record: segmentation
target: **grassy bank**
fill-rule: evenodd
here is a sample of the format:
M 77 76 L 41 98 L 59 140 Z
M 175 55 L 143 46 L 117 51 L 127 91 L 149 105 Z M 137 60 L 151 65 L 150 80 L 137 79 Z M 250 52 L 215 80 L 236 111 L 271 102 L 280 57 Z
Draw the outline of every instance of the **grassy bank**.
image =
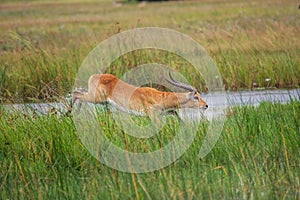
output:
M 40 1 L 28 2 L 0 3 L 0 10 L 0 74 L 0 93 L 2 101 L 22 102 L 27 101 L 55 101 L 59 96 L 63 96 L 71 90 L 78 68 L 89 52 L 98 44 L 105 39 L 119 32 L 139 27 L 156 26 L 174 29 L 190 36 L 201 44 L 213 58 L 223 76 L 225 87 L 231 90 L 260 87 L 299 87 L 300 77 L 299 52 L 299 21 L 298 4 L 293 1 L 263 1 L 239 2 L 233 1 L 211 1 L 199 2 L 195 1 L 179 2 L 167 2 L 149 3 L 142 7 L 137 3 L 126 3 L 121 7 L 114 6 L 111 1 L 90 1 L 86 2 L 74 1 L 57 1 L 53 3 Z M 202 85 L 199 81 L 199 76 L 190 77 L 193 73 L 192 68 L 183 69 L 180 62 L 175 62 L 165 55 L 152 58 L 148 56 L 117 63 L 113 68 L 112 73 L 119 74 L 124 71 L 123 66 L 134 67 L 143 61 L 145 63 L 155 60 L 181 70 L 184 75 L 189 78 L 191 83 L 202 90 Z
M 83 199 L 99 199 L 103 198 L 122 199 L 214 199 L 227 197 L 237 199 L 247 198 L 261 199 L 299 199 L 300 193 L 299 158 L 300 102 L 293 102 L 286 105 L 265 103 L 257 107 L 248 107 L 234 108 L 227 118 L 221 137 L 211 152 L 202 161 L 197 157 L 204 134 L 205 124 L 198 130 L 196 138 L 191 146 L 183 156 L 173 164 L 163 169 L 154 172 L 142 174 L 133 174 L 120 172 L 109 168 L 101 164 L 89 154 L 79 139 L 74 128 L 72 118 L 64 116 L 28 116 L 19 113 L 11 114 L 2 110 L 0 117 L 0 175 L 0 199 L 54 199 L 58 198 Z M 140 147 L 146 145 L 140 140 L 132 140 L 119 134 L 115 126 L 102 125 L 114 131 L 107 131 L 114 139 L 122 141 L 127 140 L 130 146 L 134 144 Z M 161 133 L 165 139 L 172 138 L 174 122 L 170 121 L 171 125 Z M 157 145 L 154 139 L 150 137 L 148 145 Z M 107 122 L 108 118 L 103 118 Z

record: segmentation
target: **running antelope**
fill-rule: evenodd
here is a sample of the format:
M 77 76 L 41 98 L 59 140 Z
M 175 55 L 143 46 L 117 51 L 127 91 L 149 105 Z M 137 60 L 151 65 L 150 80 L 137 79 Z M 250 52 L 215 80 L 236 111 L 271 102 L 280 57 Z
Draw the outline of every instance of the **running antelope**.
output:
M 74 91 L 72 99 L 73 104 L 77 100 L 86 102 L 97 103 L 107 103 L 117 107 L 124 111 L 133 111 L 134 114 L 139 113 L 136 115 L 152 114 L 153 110 L 159 111 L 161 113 L 165 111 L 173 111 L 179 108 L 194 108 L 207 109 L 208 107 L 205 101 L 201 98 L 199 93 L 193 86 L 183 83 L 174 80 L 170 72 L 169 74 L 170 79 L 164 78 L 167 82 L 177 87 L 182 88 L 188 91 L 184 93 L 174 92 L 164 92 L 148 87 L 136 87 L 125 82 L 110 74 L 93 74 L 89 79 L 87 92 L 78 91 Z

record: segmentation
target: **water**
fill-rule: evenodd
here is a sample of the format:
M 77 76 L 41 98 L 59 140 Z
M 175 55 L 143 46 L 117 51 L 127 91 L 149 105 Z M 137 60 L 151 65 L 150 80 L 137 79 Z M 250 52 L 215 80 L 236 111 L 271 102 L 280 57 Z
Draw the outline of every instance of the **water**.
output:
M 205 112 L 208 118 L 216 111 L 218 107 L 235 106 L 245 106 L 250 105 L 257 106 L 263 102 L 268 102 L 285 104 L 293 100 L 298 101 L 300 97 L 300 89 L 294 89 L 290 90 L 269 90 L 249 91 L 227 92 L 217 92 L 205 94 L 202 95 L 203 99 L 205 99 L 209 106 L 209 109 Z M 6 105 L 5 107 L 12 111 L 24 112 L 32 114 L 39 114 L 37 115 L 46 114 L 66 114 L 69 110 L 69 105 L 71 98 L 70 96 L 63 101 L 55 103 L 49 103 L 27 104 L 18 104 Z M 223 99 L 227 99 L 227 101 Z
M 224 102 L 220 102 L 218 101 L 222 96 L 226 95 L 227 99 L 227 105 L 232 106 L 242 106 L 251 105 L 258 106 L 260 103 L 265 102 L 280 103 L 282 104 L 290 102 L 292 100 L 299 100 L 300 94 L 300 89 L 295 89 L 291 90 L 268 90 L 248 91 L 244 91 L 232 92 L 222 93 L 218 92 L 207 95 L 203 95 L 204 100 L 206 96 L 213 99 L 215 104 L 215 106 L 224 106 Z
M 202 95 L 204 99 L 208 99 L 207 100 L 208 105 L 212 104 L 212 108 L 205 111 L 204 115 L 206 119 L 210 120 L 216 117 L 221 116 L 225 116 L 226 108 L 233 106 L 259 106 L 261 103 L 266 102 L 277 103 L 284 104 L 294 100 L 299 100 L 300 96 L 300 89 L 294 89 L 292 90 L 265 90 L 249 91 L 227 92 L 219 92 L 211 93 L 206 95 Z M 196 117 L 194 113 L 194 117 L 188 120 L 196 120 L 201 118 L 201 115 L 199 113 Z M 191 115 L 189 112 L 184 115 Z M 227 98 L 227 103 L 226 101 Z

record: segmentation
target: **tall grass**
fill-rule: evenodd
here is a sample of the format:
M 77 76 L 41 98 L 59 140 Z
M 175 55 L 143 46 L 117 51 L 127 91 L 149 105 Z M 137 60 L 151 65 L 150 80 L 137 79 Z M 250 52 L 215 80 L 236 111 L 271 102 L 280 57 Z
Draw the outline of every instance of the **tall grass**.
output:
M 177 30 L 190 36 L 201 44 L 213 58 L 223 77 L 226 88 L 231 90 L 260 87 L 273 87 L 280 88 L 299 87 L 300 77 L 298 27 L 299 18 L 297 5 L 290 1 L 261 1 L 242 2 L 229 1 L 213 2 L 172 2 L 150 3 L 143 7 L 138 7 L 138 3 L 126 3 L 120 8 L 113 6 L 111 1 L 96 1 L 82 2 L 78 1 L 46 2 L 31 2 L 28 7 L 25 3 L 1 3 L 0 8 L 0 26 L 4 28 L 0 29 L 0 92 L 2 101 L 22 102 L 27 101 L 55 101 L 58 97 L 70 92 L 78 69 L 86 56 L 95 46 L 105 39 L 119 32 L 138 27 L 153 26 L 158 26 Z M 181 66 L 181 62 L 165 54 L 158 57 L 147 54 L 137 58 L 149 62 L 154 60 L 160 63 L 166 63 L 182 71 L 192 84 L 196 85 L 200 89 L 206 88 L 202 83 L 198 85 L 199 77 L 195 75 L 188 65 Z M 110 72 L 121 75 L 125 66 L 135 67 L 139 63 L 134 60 L 124 61 L 117 62 Z
M 135 174 L 125 173 L 106 167 L 90 155 L 81 142 L 78 137 L 71 117 L 51 115 L 47 116 L 34 116 L 23 113 L 12 113 L 1 108 L 0 123 L 0 175 L 0 192 L 1 199 L 29 199 L 46 199 L 61 198 L 84 199 L 106 198 L 119 199 L 213 199 L 227 197 L 237 199 L 247 198 L 266 199 L 274 198 L 299 199 L 300 194 L 299 190 L 300 184 L 299 132 L 300 128 L 299 102 L 292 102 L 285 105 L 264 103 L 257 107 L 236 107 L 232 109 L 228 116 L 220 138 L 213 150 L 201 160 L 197 157 L 202 140 L 205 133 L 205 124 L 198 130 L 197 135 L 191 146 L 185 154 L 173 164 L 160 170 L 143 174 Z M 112 124 L 108 125 L 111 116 L 107 113 L 100 112 L 99 119 L 108 137 L 121 146 L 125 138 L 130 146 L 143 147 L 147 145 L 152 149 L 156 149 L 159 141 L 152 138 L 145 140 L 134 139 L 124 135 Z M 173 117 L 169 117 L 166 126 L 161 133 L 165 140 L 171 140 L 177 123 Z M 136 149 L 132 149 L 140 152 L 144 148 Z
M 198 127 L 196 137 L 189 149 L 182 157 L 169 166 L 153 172 L 142 174 L 124 173 L 110 168 L 98 162 L 86 149 L 76 133 L 73 119 L 69 116 L 39 115 L 7 111 L 4 107 L 0 105 L 0 199 L 180 199 L 214 199 L 226 197 L 236 199 L 300 199 L 300 160 L 299 153 L 300 136 L 300 103 L 296 101 L 285 105 L 264 103 L 257 107 L 235 107 L 229 112 L 221 136 L 213 150 L 202 161 L 197 156 L 207 129 L 207 121 Z M 299 49 L 299 16 L 297 5 L 291 1 L 269 1 L 243 2 L 230 1 L 184 2 L 169 2 L 151 3 L 139 8 L 137 3 L 126 3 L 120 8 L 114 7 L 111 1 L 96 1 L 82 2 L 78 1 L 46 2 L 7 2 L 0 5 L 0 102 L 37 102 L 54 101 L 70 92 L 78 69 L 85 57 L 98 43 L 121 31 L 137 27 L 158 26 L 175 29 L 189 35 L 200 43 L 213 58 L 223 77 L 226 88 L 232 90 L 260 87 L 299 87 L 300 80 Z M 171 66 L 180 71 L 198 90 L 205 91 L 205 83 L 191 65 L 176 55 L 160 51 L 141 50 L 129 53 L 116 60 L 107 68 L 107 72 L 120 76 L 132 68 L 145 63 L 159 63 Z M 160 148 L 165 145 L 173 138 L 179 122 L 174 116 L 168 116 L 166 124 L 159 135 L 148 139 L 138 139 L 127 135 L 117 126 L 109 112 L 99 111 L 99 122 L 107 137 L 120 147 L 136 152 L 149 152 Z M 147 119 L 133 117 L 136 123 L 147 123 Z

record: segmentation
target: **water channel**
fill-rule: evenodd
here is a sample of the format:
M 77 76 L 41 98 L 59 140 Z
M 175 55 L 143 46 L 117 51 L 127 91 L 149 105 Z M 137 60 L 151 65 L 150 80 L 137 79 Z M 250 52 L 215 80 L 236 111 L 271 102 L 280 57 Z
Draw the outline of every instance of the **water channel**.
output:
M 210 102 L 213 102 L 212 106 L 205 111 L 205 115 L 209 117 L 215 111 L 217 107 L 240 106 L 257 106 L 264 102 L 268 102 L 285 104 L 291 101 L 299 101 L 300 97 L 300 89 L 293 89 L 289 90 L 264 90 L 248 91 L 226 92 L 216 92 L 212 93 L 202 94 L 203 99 L 210 105 Z M 68 112 L 69 104 L 72 96 L 70 96 L 59 102 L 55 103 L 48 103 L 26 104 L 17 104 L 5 105 L 4 107 L 12 111 L 24 112 L 27 113 L 32 114 L 34 113 L 39 115 L 46 114 L 56 113 L 59 115 L 64 114 Z M 223 102 L 225 98 L 227 101 Z M 226 96 L 226 98 L 223 97 Z

